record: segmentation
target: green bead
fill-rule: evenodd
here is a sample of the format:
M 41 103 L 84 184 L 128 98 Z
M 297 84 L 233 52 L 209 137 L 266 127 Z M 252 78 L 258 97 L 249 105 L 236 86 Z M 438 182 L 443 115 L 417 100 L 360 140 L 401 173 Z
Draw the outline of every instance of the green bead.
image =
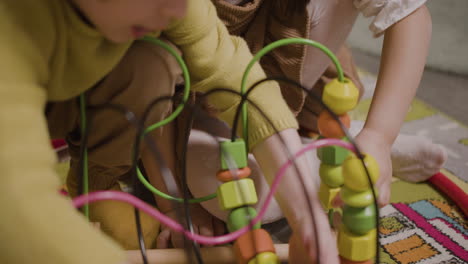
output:
M 240 207 L 248 205 L 252 205 L 257 203 L 257 196 L 253 180 L 249 178 L 245 178 L 240 180 L 232 181 L 224 183 L 218 187 L 217 192 L 218 199 L 220 207 L 224 210 L 229 210 Z
M 348 156 L 350 152 L 346 149 L 338 146 L 328 146 L 326 147 L 318 148 L 317 151 L 317 155 L 320 160 L 324 163 L 328 165 L 334 165 L 332 166 L 340 165 L 343 163 Z M 345 137 L 341 139 L 347 141 L 348 141 L 346 137 Z
M 374 200 L 371 189 L 365 191 L 359 192 L 353 191 L 345 186 L 341 188 L 341 196 L 345 204 L 346 204 L 353 207 L 362 208 L 370 205 L 374 203 Z M 377 191 L 375 188 L 376 192 L 376 196 L 378 196 Z
M 240 207 L 242 208 L 233 209 L 229 215 L 227 225 L 229 232 L 234 232 L 248 225 L 252 219 L 253 220 L 257 215 L 257 212 L 254 208 L 250 207 Z M 261 223 L 259 222 L 253 226 L 253 229 L 258 229 L 261 227 Z
M 342 166 L 340 165 L 328 165 L 324 163 L 321 163 L 319 171 L 320 179 L 321 177 L 322 182 L 332 188 L 336 188 L 342 186 L 344 182 L 344 180 L 342 170 Z
M 230 157 L 234 164 L 235 168 L 243 168 L 247 166 L 247 156 L 245 143 L 243 139 L 238 139 L 234 142 L 230 141 L 224 141 L 220 143 L 221 161 L 221 167 L 223 171 L 231 168 L 228 165 L 227 158 Z
M 358 208 L 352 207 L 346 204 L 343 209 L 343 222 L 347 229 L 352 233 L 358 235 L 364 235 L 376 227 L 375 210 L 375 206 L 376 205 L 372 204 L 368 206 L 363 208 Z

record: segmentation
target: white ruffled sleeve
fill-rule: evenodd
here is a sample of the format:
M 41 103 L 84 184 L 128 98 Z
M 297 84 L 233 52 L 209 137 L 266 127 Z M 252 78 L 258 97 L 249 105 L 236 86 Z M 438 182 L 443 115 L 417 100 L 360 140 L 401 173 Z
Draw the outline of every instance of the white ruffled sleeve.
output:
M 413 12 L 423 5 L 427 0 L 354 0 L 354 4 L 357 9 L 366 17 L 375 17 L 370 26 L 369 27 L 376 37 L 380 36 L 386 29 L 395 23 L 399 21 Z

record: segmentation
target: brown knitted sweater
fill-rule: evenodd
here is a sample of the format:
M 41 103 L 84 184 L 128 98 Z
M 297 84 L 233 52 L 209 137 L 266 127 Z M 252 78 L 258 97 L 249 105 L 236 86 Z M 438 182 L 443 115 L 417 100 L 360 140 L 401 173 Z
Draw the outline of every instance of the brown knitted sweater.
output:
M 305 7 L 303 12 L 292 15 L 287 14 L 285 5 L 287 1 L 259 0 L 212 0 L 217 9 L 218 15 L 227 27 L 231 34 L 243 37 L 248 44 L 253 54 L 257 53 L 260 49 L 273 42 L 280 39 L 296 37 L 308 38 L 311 19 Z M 306 49 L 305 45 L 290 45 L 278 48 L 263 57 L 261 61 L 262 66 L 268 76 L 282 76 L 301 83 Z M 307 101 L 304 93 L 291 85 L 280 83 L 283 96 L 293 112 L 298 115 L 305 103 L 308 108 L 318 114 L 321 110 L 321 106 L 309 99 Z M 344 45 L 336 54 L 341 63 L 346 77 L 352 80 L 362 93 L 363 87 L 360 81 L 349 49 Z M 337 76 L 336 68 L 331 62 L 312 89 L 320 95 L 324 85 Z

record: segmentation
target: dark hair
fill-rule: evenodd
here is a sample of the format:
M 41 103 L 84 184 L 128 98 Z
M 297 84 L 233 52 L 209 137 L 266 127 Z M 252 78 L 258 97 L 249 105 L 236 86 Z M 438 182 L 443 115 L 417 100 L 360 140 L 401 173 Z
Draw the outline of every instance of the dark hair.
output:
M 279 7 L 284 10 L 286 14 L 291 15 L 304 12 L 308 3 L 311 1 L 309 0 L 274 0 Z

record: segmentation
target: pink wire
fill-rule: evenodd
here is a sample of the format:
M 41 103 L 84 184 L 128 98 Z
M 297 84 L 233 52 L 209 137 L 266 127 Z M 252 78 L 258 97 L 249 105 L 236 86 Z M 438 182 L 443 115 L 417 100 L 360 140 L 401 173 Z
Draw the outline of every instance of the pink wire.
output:
M 208 245 L 216 245 L 225 244 L 233 241 L 252 228 L 255 224 L 259 222 L 265 213 L 278 187 L 280 182 L 286 171 L 293 163 L 293 160 L 301 156 L 308 151 L 322 147 L 334 145 L 342 147 L 355 152 L 354 146 L 350 143 L 337 139 L 322 139 L 313 142 L 307 145 L 294 155 L 294 159 L 288 161 L 280 167 L 272 183 L 269 193 L 257 216 L 251 221 L 249 225 L 231 233 L 221 236 L 209 237 L 196 234 L 184 229 L 182 225 L 163 214 L 153 207 L 133 196 L 127 193 L 115 191 L 99 191 L 80 196 L 73 199 L 73 205 L 77 208 L 89 203 L 106 200 L 114 200 L 128 203 L 141 210 L 158 220 L 163 224 L 175 231 L 182 233 L 188 238 L 197 242 L 198 243 Z

